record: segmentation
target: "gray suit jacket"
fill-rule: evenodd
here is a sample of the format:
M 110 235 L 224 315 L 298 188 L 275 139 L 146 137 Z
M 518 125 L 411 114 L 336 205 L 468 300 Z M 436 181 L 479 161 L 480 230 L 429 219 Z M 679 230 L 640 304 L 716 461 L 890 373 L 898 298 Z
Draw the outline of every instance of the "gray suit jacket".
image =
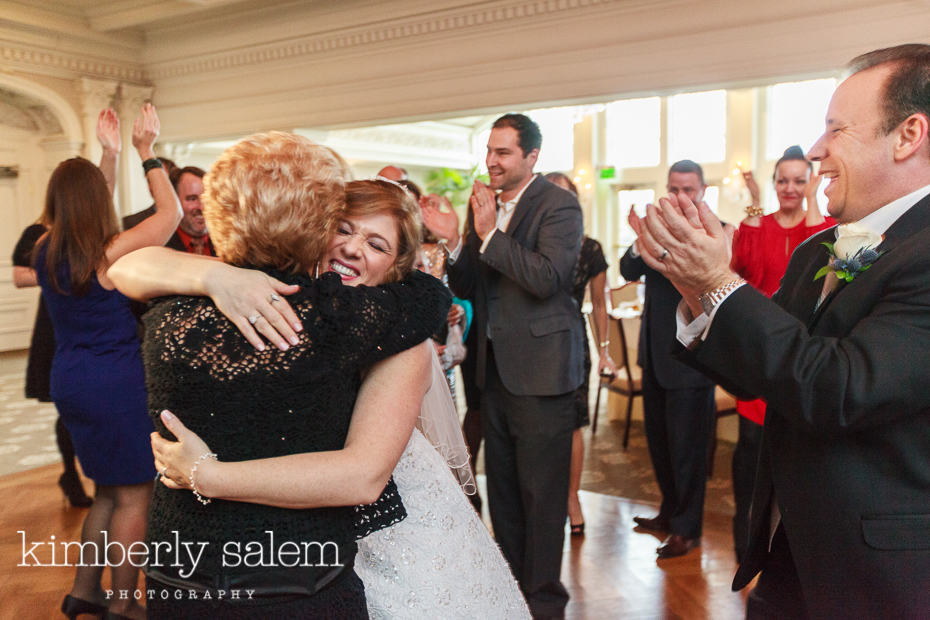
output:
M 581 384 L 583 377 L 582 324 L 578 320 L 578 308 L 571 295 L 573 269 L 578 259 L 583 233 L 581 209 L 575 196 L 538 176 L 528 186 L 515 209 L 507 230 L 495 232 L 484 253 L 479 252 L 481 241 L 473 231 L 468 234 L 458 259 L 447 267 L 451 289 L 460 297 L 473 300 L 475 304 L 475 329 L 478 342 L 477 383 L 483 387 L 488 335 L 490 331 L 498 374 L 507 390 L 516 395 L 555 395 L 570 392 Z M 471 212 L 468 230 L 473 230 Z

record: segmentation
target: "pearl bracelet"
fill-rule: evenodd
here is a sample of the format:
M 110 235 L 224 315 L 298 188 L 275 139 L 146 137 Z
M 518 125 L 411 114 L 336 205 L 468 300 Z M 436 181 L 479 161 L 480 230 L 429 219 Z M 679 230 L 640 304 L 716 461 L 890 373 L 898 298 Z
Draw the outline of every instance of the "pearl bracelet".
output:
M 199 492 L 196 486 L 195 479 L 195 474 L 200 464 L 207 459 L 218 460 L 217 454 L 210 452 L 201 455 L 195 462 L 192 467 L 189 478 L 191 489 L 197 499 L 201 504 L 206 505 L 212 501 L 211 498 L 204 498 Z

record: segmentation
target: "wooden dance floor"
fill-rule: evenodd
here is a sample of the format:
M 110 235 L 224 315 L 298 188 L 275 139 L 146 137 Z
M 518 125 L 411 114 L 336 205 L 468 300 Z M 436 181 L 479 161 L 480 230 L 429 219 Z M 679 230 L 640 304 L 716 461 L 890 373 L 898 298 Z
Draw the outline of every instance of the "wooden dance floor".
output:
M 563 568 L 563 579 L 572 596 L 567 612 L 568 618 L 625 618 L 737 619 L 744 617 L 744 593 L 732 593 L 729 586 L 735 570 L 729 517 L 715 513 L 706 513 L 702 547 L 681 558 L 657 561 L 654 548 L 661 542 L 653 535 L 633 531 L 632 516 L 639 514 L 654 515 L 655 506 L 606 495 L 582 491 L 582 501 L 587 524 L 585 537 L 567 537 Z M 0 618 L 38 619 L 59 617 L 59 606 L 71 583 L 74 568 L 65 567 L 17 567 L 23 557 L 21 529 L 27 541 L 78 541 L 85 511 L 67 506 L 56 484 L 61 465 L 51 465 L 0 477 L 0 555 Z M 36 552 L 37 557 L 47 560 L 47 554 Z

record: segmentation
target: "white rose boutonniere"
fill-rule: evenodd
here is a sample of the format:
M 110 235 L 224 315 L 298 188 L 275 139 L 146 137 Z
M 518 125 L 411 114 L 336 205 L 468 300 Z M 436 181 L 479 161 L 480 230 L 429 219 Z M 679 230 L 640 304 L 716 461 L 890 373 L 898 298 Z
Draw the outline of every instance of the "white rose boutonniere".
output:
M 838 279 L 850 282 L 860 273 L 870 268 L 873 263 L 884 253 L 874 249 L 882 242 L 882 236 L 854 223 L 839 226 L 836 242 L 832 244 L 827 242 L 822 243 L 828 250 L 831 256 L 828 264 L 819 270 L 814 278 L 816 280 L 831 272 L 835 273 Z

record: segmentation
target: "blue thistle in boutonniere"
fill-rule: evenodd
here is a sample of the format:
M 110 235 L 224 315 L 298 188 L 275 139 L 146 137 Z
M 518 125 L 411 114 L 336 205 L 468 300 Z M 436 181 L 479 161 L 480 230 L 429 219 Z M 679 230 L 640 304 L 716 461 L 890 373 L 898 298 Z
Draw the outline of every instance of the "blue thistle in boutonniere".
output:
M 859 274 L 869 269 L 883 253 L 874 248 L 882 241 L 882 236 L 854 224 L 838 226 L 836 243 L 823 242 L 822 245 L 827 248 L 830 255 L 828 264 L 820 269 L 815 275 L 814 281 L 832 272 L 836 274 L 837 279 L 850 282 Z

